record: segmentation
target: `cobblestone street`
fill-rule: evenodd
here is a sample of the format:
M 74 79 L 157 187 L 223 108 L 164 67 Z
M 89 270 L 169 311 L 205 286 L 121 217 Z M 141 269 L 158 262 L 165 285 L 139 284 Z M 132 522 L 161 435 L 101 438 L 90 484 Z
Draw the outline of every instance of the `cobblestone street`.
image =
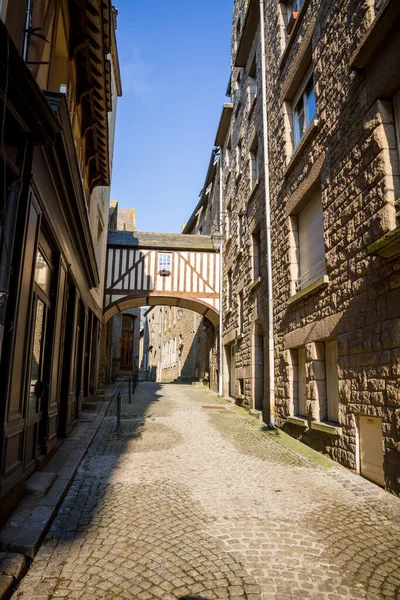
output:
M 306 448 L 297 452 L 298 443 L 278 432 L 265 433 L 257 420 L 251 423 L 244 413 L 203 390 L 188 386 L 141 383 L 130 406 L 124 394 L 121 433 L 116 432 L 115 402 L 110 408 L 41 548 L 13 598 L 23 600 L 47 600 L 55 598 L 168 600 L 189 598 L 205 600 L 221 598 L 254 600 L 400 598 L 400 500 Z

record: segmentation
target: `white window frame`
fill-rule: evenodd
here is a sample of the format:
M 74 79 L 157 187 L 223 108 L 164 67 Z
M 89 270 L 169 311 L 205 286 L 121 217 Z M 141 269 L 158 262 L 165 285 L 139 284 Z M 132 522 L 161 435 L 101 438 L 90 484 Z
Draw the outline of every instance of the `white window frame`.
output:
M 259 180 L 259 151 L 258 145 L 250 151 L 250 178 L 251 176 L 250 184 L 250 188 L 252 191 Z
M 160 271 L 169 272 L 170 274 L 172 267 L 172 253 L 163 252 L 159 252 L 158 255 L 158 270 Z
M 317 109 L 312 118 L 309 118 L 307 111 L 307 107 L 305 91 L 311 77 L 314 77 L 314 72 L 312 62 L 307 70 L 306 74 L 305 74 L 292 101 L 293 136 L 293 143 L 294 149 L 297 147 L 311 123 L 317 117 Z M 296 119 L 296 107 L 301 97 L 303 97 L 304 113 L 304 129 L 302 133 L 299 132 L 298 123 Z M 313 82 L 314 98 L 315 96 L 315 82 Z M 316 97 L 315 99 L 315 105 L 316 103 Z
M 247 78 L 247 92 L 248 110 L 250 111 L 252 107 L 253 103 L 257 97 L 257 80 L 256 78 L 249 75 Z
M 324 257 L 319 261 L 314 264 L 307 270 L 304 269 L 304 245 L 302 244 L 303 232 L 301 225 L 301 215 L 305 209 L 307 209 L 310 203 L 316 200 L 321 203 L 322 219 L 323 217 L 323 209 L 321 199 L 321 193 L 319 190 L 309 201 L 297 215 L 293 215 L 297 221 L 297 225 L 298 235 L 297 240 L 298 250 L 297 254 L 298 258 L 298 278 L 295 287 L 295 293 L 305 288 L 326 274 L 325 246 L 324 239 L 324 224 L 322 221 L 322 238 L 324 246 Z
M 241 174 L 242 170 L 242 143 L 240 139 L 237 144 L 235 149 L 236 165 L 236 177 L 237 177 Z
M 287 2 L 288 16 L 288 21 L 293 12 L 300 12 L 301 8 L 303 4 L 304 0 L 290 0 Z

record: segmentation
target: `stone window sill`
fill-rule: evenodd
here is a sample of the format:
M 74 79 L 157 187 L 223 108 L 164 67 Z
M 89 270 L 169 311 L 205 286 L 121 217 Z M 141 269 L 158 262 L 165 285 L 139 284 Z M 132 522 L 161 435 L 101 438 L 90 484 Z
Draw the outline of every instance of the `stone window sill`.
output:
M 252 200 L 257 191 L 259 187 L 259 180 L 257 179 L 251 191 L 249 196 L 248 201 L 249 202 Z
M 286 177 L 289 173 L 297 161 L 299 157 L 304 151 L 305 147 L 310 143 L 317 133 L 319 128 L 319 119 L 314 119 L 308 127 L 301 140 L 294 151 L 284 171 L 283 176 Z
M 375 242 L 368 246 L 368 253 L 372 255 L 378 255 L 385 258 L 392 258 L 400 255 L 400 226 L 392 231 L 386 234 Z
M 308 423 L 306 418 L 294 416 L 290 416 L 286 418 L 286 421 L 291 424 L 294 425 L 306 428 L 308 427 Z
M 287 41 L 287 43 L 281 58 L 278 66 L 278 70 L 282 70 L 286 62 L 288 56 L 292 47 L 298 31 L 302 22 L 310 0 L 304 0 L 304 1 L 298 14 L 295 22 Z
M 250 287 L 250 291 L 252 291 L 257 288 L 261 281 L 261 277 L 259 276 L 258 278 L 254 280 Z
M 325 275 L 314 282 L 302 290 L 301 290 L 294 295 L 290 297 L 288 301 L 288 305 L 291 305 L 312 295 L 327 287 L 329 283 L 329 276 Z
M 316 430 L 331 435 L 342 435 L 343 431 L 342 432 L 342 427 L 338 424 L 336 424 L 328 422 L 323 422 L 313 421 L 315 422 L 311 422 L 311 428 L 312 430 Z

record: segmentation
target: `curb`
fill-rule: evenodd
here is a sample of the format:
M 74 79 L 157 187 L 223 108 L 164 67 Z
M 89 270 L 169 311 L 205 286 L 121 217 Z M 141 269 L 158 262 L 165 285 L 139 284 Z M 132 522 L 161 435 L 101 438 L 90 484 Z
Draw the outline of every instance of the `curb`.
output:
M 58 471 L 56 480 L 52 487 L 45 497 L 35 499 L 24 497 L 0 533 L 0 595 L 0 600 L 7 600 L 17 584 L 22 578 L 25 572 L 25 558 L 33 559 L 45 537 L 70 487 L 79 467 L 87 452 L 104 419 L 105 415 L 115 396 L 118 386 L 114 386 L 110 395 L 103 402 L 97 415 L 84 433 L 82 437 L 71 450 L 64 463 Z M 12 563 L 24 565 L 10 573 L 7 566 Z M 69 440 L 73 442 L 72 437 L 65 439 L 64 444 Z M 55 456 L 55 458 L 63 446 L 62 444 Z M 31 500 L 37 500 L 36 504 Z

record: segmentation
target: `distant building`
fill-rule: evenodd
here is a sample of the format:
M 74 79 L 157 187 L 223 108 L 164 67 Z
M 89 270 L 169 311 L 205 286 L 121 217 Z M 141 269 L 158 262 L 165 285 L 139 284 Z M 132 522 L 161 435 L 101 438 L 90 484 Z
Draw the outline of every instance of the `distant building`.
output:
M 139 352 L 141 308 L 125 309 L 113 317 L 107 324 L 103 324 L 102 337 L 102 348 L 99 375 L 99 385 L 101 389 L 108 383 L 123 378 L 129 377 L 139 372 Z M 117 201 L 113 201 L 109 210 L 109 218 L 108 231 L 136 231 L 136 224 L 135 209 L 124 209 L 119 207 Z
M 193 311 L 178 307 L 158 306 L 150 309 L 146 314 L 146 327 L 148 331 L 148 367 L 153 380 L 162 381 L 180 381 L 186 383 L 200 381 L 216 391 L 218 390 L 218 332 L 208 319 Z M 199 201 L 186 225 L 182 227 L 182 234 L 211 235 L 217 231 L 218 227 L 219 197 L 219 182 L 216 151 L 213 151 L 211 156 L 204 186 L 201 192 Z

